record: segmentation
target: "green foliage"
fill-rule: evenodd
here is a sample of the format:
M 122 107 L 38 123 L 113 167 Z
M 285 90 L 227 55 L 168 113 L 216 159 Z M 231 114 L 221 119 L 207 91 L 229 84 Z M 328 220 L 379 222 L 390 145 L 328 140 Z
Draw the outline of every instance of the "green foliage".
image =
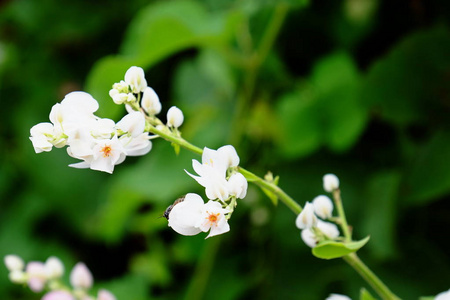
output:
M 364 288 L 363 287 L 360 291 L 360 298 L 358 299 L 363 300 L 376 300 L 376 298 L 375 298 Z
M 322 242 L 312 249 L 312 254 L 317 257 L 323 259 L 330 259 L 339 258 L 349 254 L 357 251 L 360 249 L 369 241 L 370 237 L 369 236 L 359 241 L 347 242 L 325 241 Z

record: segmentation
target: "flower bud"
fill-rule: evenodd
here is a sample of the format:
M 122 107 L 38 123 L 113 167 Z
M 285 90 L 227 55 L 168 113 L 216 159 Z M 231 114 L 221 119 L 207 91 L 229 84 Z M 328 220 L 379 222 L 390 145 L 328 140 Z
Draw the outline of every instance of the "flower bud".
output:
M 47 276 L 45 266 L 42 262 L 36 262 L 32 261 L 27 264 L 26 268 L 26 272 L 28 276 L 28 284 L 30 288 L 33 292 L 41 292 L 44 288 L 45 284 L 47 280 Z
M 230 177 L 228 181 L 229 187 L 229 195 L 233 195 L 237 197 L 235 198 L 242 199 L 245 197 L 247 193 L 248 183 L 245 177 L 240 173 L 235 173 Z
M 49 279 L 53 279 L 60 278 L 64 273 L 64 266 L 60 259 L 56 257 L 49 257 L 46 262 L 45 265 L 45 269 L 47 274 L 47 278 Z
M 308 202 L 307 201 L 302 211 L 298 216 L 296 220 L 296 226 L 300 229 L 305 229 L 315 227 L 317 223 L 317 218 L 315 214 L 314 213 L 314 208 L 312 204 Z
M 323 184 L 324 190 L 328 192 L 332 192 L 337 189 L 339 188 L 339 180 L 337 176 L 333 174 L 325 174 L 323 178 Z
M 339 236 L 339 232 L 338 228 L 335 223 L 326 222 L 319 220 L 318 219 L 317 227 L 320 231 L 328 237 L 328 238 L 333 239 L 337 238 Z
M 49 292 L 43 296 L 42 300 L 75 300 L 75 297 L 69 293 L 70 292 L 59 290 L 61 291 L 53 291 Z
M 147 83 L 145 77 L 144 71 L 141 67 L 131 66 L 127 71 L 125 75 L 125 82 L 130 85 L 133 93 L 139 93 L 143 91 L 144 91 L 147 86 Z
M 330 294 L 329 297 L 326 298 L 326 300 L 350 300 L 352 299 L 347 296 L 339 294 Z
M 100 300 L 116 300 L 116 297 L 110 292 L 106 290 L 102 289 L 100 290 L 99 290 L 97 299 Z
M 74 266 L 74 267 L 71 272 L 70 276 L 70 280 L 71 284 L 74 288 L 87 289 L 91 288 L 93 284 L 93 278 L 91 273 L 84 263 L 80 262 Z
M 175 106 L 173 106 L 168 110 L 167 115 L 167 126 L 177 128 L 183 123 L 184 119 L 184 118 L 183 114 L 181 110 Z
M 316 215 L 323 219 L 327 219 L 331 217 L 332 216 L 333 206 L 332 200 L 328 197 L 324 195 L 320 195 L 320 196 L 315 197 L 313 201 L 314 210 Z
M 317 245 L 318 241 L 314 233 L 309 229 L 303 229 L 301 232 L 301 237 L 305 244 L 310 247 L 313 248 Z
M 162 107 L 158 96 L 154 90 L 150 87 L 146 87 L 143 93 L 143 94 L 141 102 L 141 107 L 150 115 L 155 115 L 159 113 L 160 113 Z
M 23 284 L 27 282 L 27 277 L 26 273 L 20 270 L 14 270 L 9 273 L 9 278 L 11 282 L 19 284 Z
M 225 145 L 216 150 L 223 158 L 227 163 L 227 168 L 231 167 L 235 167 L 238 166 L 240 160 L 238 155 L 235 149 L 232 145 Z
M 17 271 L 17 270 L 21 271 L 23 270 L 25 265 L 23 259 L 16 255 L 6 255 L 4 258 L 4 262 L 9 271 Z

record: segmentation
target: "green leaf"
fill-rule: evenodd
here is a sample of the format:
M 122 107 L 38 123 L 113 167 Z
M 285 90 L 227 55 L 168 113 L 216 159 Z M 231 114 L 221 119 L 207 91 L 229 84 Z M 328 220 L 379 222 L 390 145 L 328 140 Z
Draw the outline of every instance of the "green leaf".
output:
M 367 236 L 367 237 L 359 241 L 354 241 L 349 243 L 345 243 L 333 241 L 326 241 L 322 242 L 318 245 L 312 249 L 313 255 L 319 258 L 324 259 L 330 259 L 339 258 L 349 254 L 357 251 L 365 245 L 369 240 L 371 236 Z
M 419 300 L 433 300 L 436 298 L 433 296 L 423 296 L 425 297 L 420 297 Z
M 372 240 L 376 241 L 367 246 L 374 256 L 380 259 L 385 259 L 392 258 L 396 252 L 395 243 L 396 221 L 399 192 L 401 177 L 400 173 L 396 171 L 386 171 L 375 174 L 369 178 L 369 182 L 366 193 L 364 197 L 366 203 L 362 227 L 364 232 L 371 235 Z
M 367 109 L 361 103 L 361 98 L 359 94 L 360 79 L 356 66 L 351 57 L 343 52 L 337 52 L 325 58 L 317 63 L 312 72 L 310 82 L 305 84 L 301 88 L 282 97 L 278 102 L 277 113 L 281 131 L 277 141 L 281 151 L 286 157 L 300 157 L 308 155 L 324 144 L 334 151 L 344 151 L 353 145 L 363 131 L 368 119 Z
M 426 144 L 419 148 L 413 159 L 409 164 L 409 168 L 405 174 L 404 184 L 407 195 L 403 198 L 407 203 L 414 204 L 422 204 L 436 199 L 440 196 L 450 191 L 450 169 L 447 162 L 450 161 L 450 133 L 442 131 L 435 133 L 431 139 Z
M 404 125 L 421 120 L 427 122 L 430 111 L 440 111 L 442 95 L 449 93 L 448 80 L 448 70 L 450 66 L 450 33 L 447 28 L 438 28 L 413 33 L 395 46 L 390 53 L 371 66 L 363 90 L 366 103 L 375 109 L 385 119 L 395 124 Z
M 375 300 L 377 299 L 373 297 L 365 288 L 361 288 L 360 293 L 360 300 Z

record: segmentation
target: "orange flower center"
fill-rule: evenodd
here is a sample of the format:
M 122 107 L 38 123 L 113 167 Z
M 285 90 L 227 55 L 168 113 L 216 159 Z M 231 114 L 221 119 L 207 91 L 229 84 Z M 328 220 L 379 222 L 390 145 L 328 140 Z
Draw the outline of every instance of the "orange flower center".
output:
M 103 152 L 103 157 L 109 157 L 111 155 L 112 149 L 110 145 L 106 145 L 99 151 L 102 152 Z
M 219 213 L 215 214 L 213 214 L 209 213 L 208 218 L 207 216 L 208 221 L 212 224 L 217 222 L 218 220 Z

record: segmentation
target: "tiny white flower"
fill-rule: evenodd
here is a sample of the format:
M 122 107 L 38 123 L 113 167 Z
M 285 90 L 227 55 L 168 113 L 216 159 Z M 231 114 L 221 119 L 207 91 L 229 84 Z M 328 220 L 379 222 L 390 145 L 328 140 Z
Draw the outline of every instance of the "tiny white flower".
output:
M 204 204 L 203 200 L 198 194 L 190 193 L 185 196 L 184 201 L 177 203 L 179 204 L 174 205 L 168 217 L 168 226 L 178 233 L 184 235 L 188 236 L 195 235 L 202 231 L 196 226 L 200 219 L 202 215 L 202 211 Z
M 207 238 L 227 232 L 231 229 L 227 221 L 225 214 L 229 212 L 229 210 L 223 208 L 219 202 L 209 200 L 203 207 L 202 210 L 202 216 L 199 221 L 197 226 L 204 232 L 210 231 Z
M 229 187 L 229 193 L 239 199 L 244 199 L 247 193 L 248 183 L 245 177 L 240 173 L 235 173 L 230 177 L 228 181 Z
M 93 154 L 92 159 L 90 162 L 90 168 L 94 170 L 103 171 L 111 174 L 114 170 L 114 166 L 121 163 L 125 160 L 126 155 L 125 150 L 123 146 L 115 135 L 112 139 L 108 140 L 97 140 L 95 145 L 93 148 Z
M 315 214 L 314 213 L 314 208 L 312 204 L 308 202 L 307 201 L 301 213 L 297 216 L 296 221 L 296 226 L 300 229 L 305 229 L 315 227 L 317 224 L 317 218 Z
M 114 103 L 120 105 L 128 101 L 129 97 L 128 98 L 128 93 L 112 93 L 112 98 Z M 110 94 L 111 96 L 111 93 Z
M 136 111 L 132 111 L 134 112 L 129 113 L 122 118 L 116 125 L 116 127 L 124 132 L 130 133 L 132 137 L 136 137 L 140 135 L 144 132 L 145 126 L 145 119 L 144 115 L 140 112 Z
M 64 273 L 64 266 L 60 259 L 56 257 L 49 257 L 45 263 L 45 267 L 48 279 L 53 279 L 60 278 Z
M 337 176 L 333 174 L 325 174 L 323 178 L 323 184 L 324 190 L 328 192 L 332 192 L 337 189 L 339 188 L 339 180 Z
M 34 149 L 36 153 L 47 152 L 51 151 L 53 146 L 51 142 L 53 138 L 53 125 L 50 123 L 40 123 L 33 126 L 30 130 L 30 135 L 31 135 L 30 139 L 32 142 Z
M 32 261 L 27 264 L 26 269 L 26 273 L 28 276 L 28 284 L 30 288 L 33 292 L 41 292 L 44 288 L 45 284 L 47 280 L 47 275 L 46 271 L 45 266 L 42 262 L 36 262 Z
M 316 236 L 312 231 L 311 229 L 303 229 L 301 232 L 301 237 L 305 244 L 310 247 L 313 248 L 317 245 L 318 241 L 317 237 Z
M 317 223 L 317 228 L 322 231 L 322 233 L 326 235 L 328 238 L 333 239 L 337 238 L 339 235 L 339 231 L 337 225 L 333 223 L 327 222 L 325 222 L 319 219 Z
M 350 300 L 352 299 L 347 296 L 339 294 L 335 294 L 333 293 L 329 295 L 326 299 L 327 300 Z
M 235 167 L 239 165 L 239 161 L 240 161 L 239 157 L 235 149 L 232 145 L 226 145 L 221 147 L 217 150 L 217 151 L 220 156 L 225 160 L 227 164 L 227 168 L 231 167 Z
M 125 76 L 125 82 L 130 85 L 133 93 L 139 93 L 143 91 L 144 91 L 147 86 L 147 82 L 145 78 L 144 70 L 140 67 L 132 66 L 126 71 Z
M 445 291 L 440 293 L 436 296 L 434 300 L 450 300 L 450 289 L 447 291 Z
M 110 292 L 104 289 L 100 289 L 98 293 L 98 295 L 97 300 L 116 300 L 116 297 Z
M 333 206 L 332 200 L 328 197 L 324 195 L 319 195 L 313 199 L 313 204 L 316 215 L 323 219 L 327 219 L 331 217 L 332 216 Z
M 183 114 L 181 110 L 175 106 L 173 106 L 168 110 L 167 115 L 167 126 L 177 128 L 181 126 L 184 120 L 184 118 Z
M 150 87 L 146 87 L 143 94 L 141 102 L 141 107 L 150 115 L 154 115 L 159 114 L 162 108 L 159 98 L 155 91 Z
M 80 262 L 75 265 L 70 274 L 70 282 L 73 287 L 77 289 L 77 288 L 82 289 L 88 289 L 92 287 L 93 283 L 93 278 L 91 273 L 84 263 Z
M 16 255 L 6 255 L 4 258 L 4 262 L 8 270 L 12 272 L 13 271 L 21 271 L 24 269 L 25 265 L 23 259 Z

